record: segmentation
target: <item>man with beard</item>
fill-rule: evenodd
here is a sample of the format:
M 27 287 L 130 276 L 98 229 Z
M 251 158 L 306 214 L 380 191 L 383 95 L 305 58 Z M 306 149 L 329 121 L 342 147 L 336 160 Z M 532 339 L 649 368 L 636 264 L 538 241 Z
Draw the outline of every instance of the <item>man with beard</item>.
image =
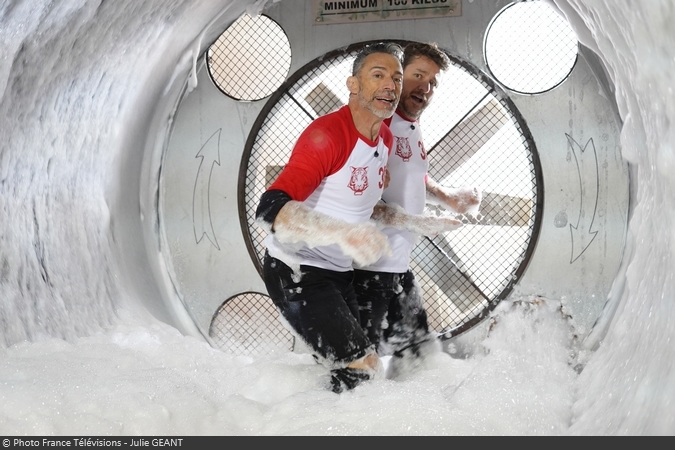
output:
M 382 196 L 383 203 L 376 205 L 373 218 L 394 225 L 383 229 L 388 238 L 392 252 L 385 255 L 375 263 L 364 265 L 355 270 L 354 286 L 359 304 L 361 323 L 373 345 L 383 354 L 392 354 L 386 373 L 387 378 L 398 378 L 409 374 L 422 365 L 426 357 L 440 350 L 440 344 L 435 333 L 429 330 L 426 312 L 423 305 L 421 290 L 410 268 L 410 255 L 421 233 L 402 225 L 404 214 L 422 215 L 426 203 L 433 203 L 453 212 L 463 214 L 477 209 L 482 195 L 475 189 L 449 189 L 441 186 L 429 177 L 427 155 L 424 147 L 422 131 L 418 120 L 432 98 L 439 81 L 439 74 L 449 67 L 449 59 L 435 44 L 413 43 L 406 46 L 403 61 L 403 88 L 397 109 L 392 118 L 385 121 L 394 135 L 394 147 L 388 161 L 389 183 Z M 387 327 L 382 327 L 386 315 Z
M 256 213 L 256 222 L 267 231 L 263 276 L 269 295 L 294 334 L 308 346 L 316 360 L 330 369 L 331 377 L 329 388 L 337 394 L 382 374 L 382 363 L 360 324 L 358 306 L 353 287 L 353 262 L 364 265 L 372 263 L 390 251 L 387 239 L 370 219 L 374 206 L 380 199 L 385 183 L 387 161 L 393 144 L 393 137 L 388 127 L 381 124 L 394 113 L 400 97 L 402 84 L 402 48 L 393 42 L 368 45 L 357 55 L 346 84 L 350 94 L 348 105 L 314 120 L 300 135 L 282 172 L 261 197 Z

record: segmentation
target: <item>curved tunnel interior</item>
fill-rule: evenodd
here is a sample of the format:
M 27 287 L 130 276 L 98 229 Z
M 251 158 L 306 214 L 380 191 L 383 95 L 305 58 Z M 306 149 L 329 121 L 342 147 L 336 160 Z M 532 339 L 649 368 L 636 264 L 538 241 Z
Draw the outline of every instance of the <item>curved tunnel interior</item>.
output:
M 132 0 L 104 1 L 8 0 L 0 3 L 0 354 L 0 430 L 5 434 L 156 434 L 670 434 L 675 432 L 674 329 L 675 113 L 671 75 L 675 70 L 675 3 L 670 0 L 549 0 L 531 1 L 437 0 L 444 6 L 418 12 L 407 7 L 435 2 L 383 1 Z M 357 47 L 376 40 L 436 42 L 451 58 L 452 68 L 422 120 L 434 176 L 447 185 L 478 185 L 485 197 L 478 216 L 463 216 L 463 229 L 419 243 L 414 263 L 447 354 L 439 353 L 439 366 L 407 381 L 375 380 L 353 395 L 336 396 L 317 387 L 323 368 L 300 350 L 276 317 L 259 274 L 260 232 L 250 221 L 252 204 L 284 163 L 296 132 L 318 115 L 344 102 L 344 67 Z M 360 5 L 393 6 L 388 11 L 338 11 Z
M 210 24 L 204 34 L 217 38 L 202 41 L 193 68 L 182 84 L 177 81 L 170 125 L 148 139 L 145 158 L 151 161 L 142 183 L 148 185 L 150 211 L 160 239 L 152 239 L 162 260 L 163 306 L 182 328 L 229 352 L 253 354 L 295 347 L 292 337 L 279 321 L 260 277 L 264 233 L 254 225 L 253 215 L 260 195 L 282 168 L 299 133 L 311 120 L 346 103 L 345 82 L 355 50 L 374 40 L 436 42 L 453 62 L 422 120 L 432 176 L 447 186 L 478 186 L 484 195 L 478 216 L 462 216 L 462 229 L 420 242 L 413 253 L 413 268 L 423 288 L 431 325 L 454 350 L 470 346 L 475 337 L 484 335 L 490 314 L 503 299 L 555 299 L 574 323 L 581 340 L 587 337 L 602 312 L 624 252 L 629 212 L 629 174 L 619 146 L 622 124 L 605 66 L 594 52 L 578 42 L 567 20 L 549 2 L 492 2 L 455 2 L 420 19 L 423 10 L 401 9 L 392 17 L 380 12 L 361 13 L 358 20 L 348 20 L 334 10 L 341 2 L 313 2 L 314 9 L 297 2 L 279 2 L 266 6 L 259 15 L 243 14 L 235 22 Z

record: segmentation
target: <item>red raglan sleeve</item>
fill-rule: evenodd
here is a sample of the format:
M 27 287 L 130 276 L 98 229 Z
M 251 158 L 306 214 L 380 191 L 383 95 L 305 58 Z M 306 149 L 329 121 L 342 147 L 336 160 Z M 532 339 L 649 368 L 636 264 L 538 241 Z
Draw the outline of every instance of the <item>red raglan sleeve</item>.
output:
M 298 139 L 294 147 L 289 160 L 277 178 L 263 194 L 256 212 L 256 218 L 273 225 L 276 216 L 285 203 L 292 200 L 299 201 L 304 201 L 316 190 L 324 178 L 338 171 L 345 163 L 348 152 L 344 151 L 346 142 L 343 125 L 339 115 L 330 118 L 325 116 L 317 119 L 305 129 Z
M 301 134 L 295 145 L 288 162 L 278 177 L 267 190 L 281 190 L 287 193 L 293 200 L 302 201 L 306 200 L 313 191 L 319 186 L 323 179 L 339 170 L 346 160 L 344 148 L 346 144 L 346 136 L 341 135 L 341 125 L 339 121 L 330 120 L 327 116 L 316 120 Z

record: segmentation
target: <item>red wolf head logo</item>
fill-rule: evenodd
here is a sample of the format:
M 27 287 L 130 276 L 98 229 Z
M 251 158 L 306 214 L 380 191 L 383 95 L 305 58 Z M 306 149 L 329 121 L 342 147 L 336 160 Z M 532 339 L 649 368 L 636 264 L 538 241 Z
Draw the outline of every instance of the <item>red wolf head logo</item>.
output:
M 412 155 L 412 149 L 409 142 L 408 138 L 404 137 L 395 137 L 396 141 L 396 149 L 395 154 L 397 155 L 405 162 L 409 161 L 409 160 Z
M 354 191 L 354 195 L 358 196 L 363 194 L 364 191 L 368 188 L 369 184 L 368 185 L 367 167 L 354 167 L 350 166 L 352 172 L 348 187 Z

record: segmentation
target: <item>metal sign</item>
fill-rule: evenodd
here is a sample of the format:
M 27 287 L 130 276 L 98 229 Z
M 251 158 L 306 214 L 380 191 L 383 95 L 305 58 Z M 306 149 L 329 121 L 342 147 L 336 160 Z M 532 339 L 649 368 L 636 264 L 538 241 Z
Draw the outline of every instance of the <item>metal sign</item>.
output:
M 313 25 L 366 22 L 393 20 L 404 20 L 425 18 L 461 16 L 462 0 L 312 0 Z

